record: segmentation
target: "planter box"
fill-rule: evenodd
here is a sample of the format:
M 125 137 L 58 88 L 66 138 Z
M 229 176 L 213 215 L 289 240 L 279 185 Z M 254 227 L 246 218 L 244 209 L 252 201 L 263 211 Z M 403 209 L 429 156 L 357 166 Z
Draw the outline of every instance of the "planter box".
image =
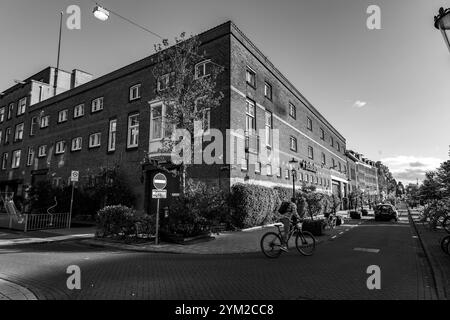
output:
M 361 219 L 361 214 L 359 212 L 355 211 L 350 211 L 350 218 L 353 219 Z
M 324 224 L 324 220 L 323 219 L 319 219 L 317 220 L 306 220 L 304 221 L 302 226 L 302 230 L 305 231 L 311 232 L 314 236 L 321 236 L 323 233 Z
M 364 209 L 362 209 L 361 212 L 362 216 L 368 216 L 368 210 Z

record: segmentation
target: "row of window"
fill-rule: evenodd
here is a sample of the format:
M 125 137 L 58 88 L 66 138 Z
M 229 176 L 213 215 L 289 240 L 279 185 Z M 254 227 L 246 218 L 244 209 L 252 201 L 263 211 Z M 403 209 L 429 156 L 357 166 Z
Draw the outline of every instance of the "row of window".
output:
M 139 141 L 139 112 L 128 116 L 127 148 L 134 148 L 138 147 Z M 116 150 L 117 132 L 117 119 L 113 119 L 109 121 L 108 136 L 108 152 L 113 152 Z M 31 166 L 33 164 L 36 153 L 38 158 L 46 157 L 48 153 L 48 145 L 39 145 L 36 151 L 34 147 L 28 147 L 27 160 L 27 166 Z M 89 135 L 88 144 L 89 149 L 98 148 L 102 145 L 102 134 L 98 132 Z M 83 144 L 83 137 L 79 136 L 72 139 L 71 142 L 71 151 L 74 152 L 82 150 Z M 12 154 L 11 168 L 19 168 L 20 165 L 22 150 L 14 150 Z M 66 152 L 66 141 L 62 140 L 55 143 L 55 154 L 58 155 Z M 3 153 L 1 168 L 6 171 L 8 164 L 9 153 Z
M 13 114 L 16 103 L 13 102 L 9 104 L 7 108 L 5 107 L 1 107 L 0 110 L 0 123 L 2 123 L 6 120 L 8 120 L 12 119 Z M 16 115 L 19 116 L 25 114 L 27 105 L 27 97 L 24 97 L 19 100 L 17 104 L 17 108 Z
M 246 77 L 247 84 L 256 89 L 256 72 L 247 66 Z M 272 101 L 273 95 L 273 89 L 271 84 L 267 80 L 264 84 L 264 94 L 266 98 Z M 295 120 L 297 119 L 297 109 L 295 105 L 291 102 L 289 102 L 288 111 L 290 117 Z M 332 147 L 336 147 L 337 151 L 341 153 L 341 146 L 339 142 L 335 141 L 332 135 L 330 133 L 330 144 Z M 311 118 L 307 116 L 307 129 L 312 132 L 313 130 L 313 122 Z M 320 139 L 324 141 L 326 140 L 325 130 L 322 128 L 320 128 Z M 255 103 L 250 100 L 250 103 L 254 105 Z M 249 101 L 247 101 L 247 106 L 249 103 Z M 253 117 L 254 120 L 254 114 Z
M 304 182 L 311 183 L 315 183 L 322 186 L 326 187 L 330 187 L 330 180 L 325 178 L 320 177 L 316 175 L 309 174 L 300 172 L 301 173 L 297 173 L 297 179 Z M 271 164 L 267 164 L 265 167 L 267 176 L 273 176 L 273 170 Z M 248 157 L 247 159 L 243 159 L 241 169 L 243 171 L 248 171 Z M 258 161 L 255 165 L 255 174 L 261 174 L 261 168 L 262 164 Z M 284 175 L 285 179 L 290 180 L 291 178 L 291 173 L 289 169 L 284 169 Z M 282 168 L 278 166 L 276 175 L 278 178 L 282 178 Z

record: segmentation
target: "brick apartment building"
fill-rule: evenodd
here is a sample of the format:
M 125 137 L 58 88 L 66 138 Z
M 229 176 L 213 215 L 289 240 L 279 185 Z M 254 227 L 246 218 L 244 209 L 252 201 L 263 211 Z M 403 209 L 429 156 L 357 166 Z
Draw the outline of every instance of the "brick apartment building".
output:
M 157 59 L 154 55 L 93 80 L 89 74 L 76 70 L 70 72 L 60 71 L 57 94 L 53 95 L 54 68 L 48 68 L 3 92 L 0 97 L 0 191 L 11 191 L 21 195 L 26 188 L 40 180 L 50 180 L 56 185 L 68 184 L 71 169 L 80 171 L 81 183 L 92 181 L 102 168 L 119 166 L 137 197 L 136 209 L 152 212 L 154 203 L 150 198 L 153 177 L 159 170 L 154 161 L 174 172 L 169 177 L 167 202 L 180 194 L 180 183 L 176 165 L 172 164 L 166 155 L 158 153 L 164 133 L 165 106 L 155 100 L 158 81 L 151 73 Z M 221 105 L 209 115 L 210 127 L 220 129 L 225 136 L 227 129 L 245 130 L 245 151 L 242 159 L 234 159 L 235 164 L 194 165 L 189 167 L 189 176 L 229 189 L 231 185 L 238 182 L 262 184 L 268 186 L 292 186 L 292 178 L 288 162 L 293 158 L 297 160 L 297 187 L 303 183 L 315 185 L 318 190 L 346 197 L 348 192 L 346 140 L 306 99 L 231 21 L 198 35 L 209 60 L 199 61 L 199 67 L 212 61 L 223 66 L 225 70 L 218 80 L 218 88 L 224 95 Z M 280 163 L 258 162 L 261 145 L 270 152 L 278 151 Z M 279 129 L 279 147 L 276 151 L 269 135 L 262 137 L 254 133 L 261 129 Z M 236 156 L 225 151 L 226 160 Z M 152 161 L 143 162 L 147 154 Z M 256 163 L 248 160 L 252 156 L 256 157 Z M 263 139 L 264 143 L 254 143 Z
M 363 155 L 351 150 L 347 150 L 346 154 L 348 162 L 349 174 L 349 191 L 359 190 L 363 192 L 371 201 L 375 201 L 375 199 L 379 196 L 378 179 L 377 168 L 375 162 L 364 157 Z

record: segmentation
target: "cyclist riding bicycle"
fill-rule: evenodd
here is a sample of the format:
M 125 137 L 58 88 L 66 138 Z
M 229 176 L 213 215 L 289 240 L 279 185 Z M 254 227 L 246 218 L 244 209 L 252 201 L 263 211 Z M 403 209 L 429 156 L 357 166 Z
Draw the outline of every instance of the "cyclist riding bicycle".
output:
M 288 245 L 287 241 L 289 234 L 291 226 L 291 220 L 292 220 L 294 224 L 298 223 L 301 219 L 297 211 L 297 206 L 295 203 L 296 199 L 295 198 L 291 198 L 290 202 L 283 203 L 279 211 L 283 216 L 284 217 L 280 218 L 280 222 L 283 223 L 283 228 L 284 232 L 283 237 L 283 245 L 279 248 L 282 250 L 286 252 L 288 251 Z

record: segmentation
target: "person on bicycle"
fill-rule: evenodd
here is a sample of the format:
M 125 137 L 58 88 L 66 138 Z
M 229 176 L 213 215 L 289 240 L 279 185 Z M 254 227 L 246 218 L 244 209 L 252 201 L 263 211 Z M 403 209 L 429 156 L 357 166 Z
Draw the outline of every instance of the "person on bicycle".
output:
M 300 220 L 300 216 L 298 214 L 297 210 L 296 199 L 295 198 L 291 198 L 290 202 L 289 202 L 285 211 L 283 214 L 283 216 L 280 220 L 281 223 L 283 223 L 283 228 L 284 232 L 283 237 L 283 244 L 280 249 L 287 252 L 288 250 L 288 245 L 287 240 L 289 235 L 291 224 L 291 220 L 292 220 L 296 223 Z

